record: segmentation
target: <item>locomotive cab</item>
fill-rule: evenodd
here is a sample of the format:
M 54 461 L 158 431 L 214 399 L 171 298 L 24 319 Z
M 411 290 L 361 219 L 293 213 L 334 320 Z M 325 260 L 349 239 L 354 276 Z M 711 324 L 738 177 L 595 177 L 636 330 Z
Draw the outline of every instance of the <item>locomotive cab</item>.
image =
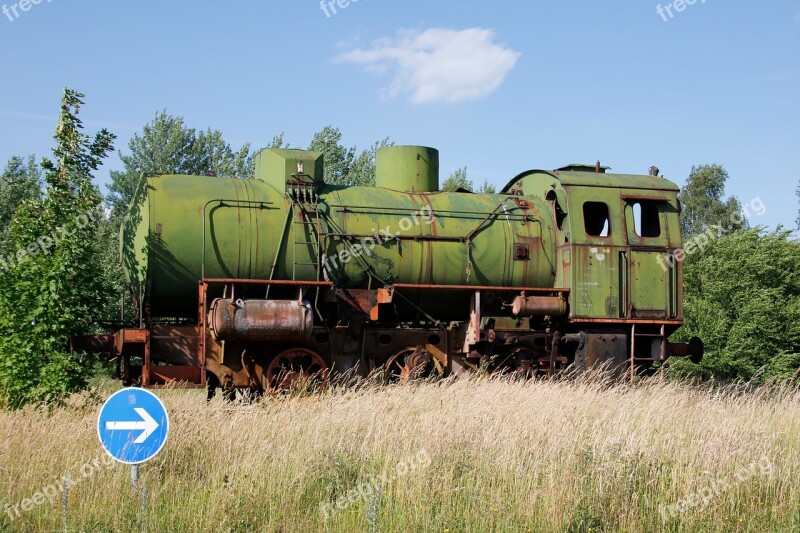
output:
M 557 224 L 556 250 L 557 286 L 569 287 L 569 320 L 573 327 L 584 332 L 594 329 L 616 335 L 619 345 L 611 348 L 610 359 L 619 364 L 629 359 L 632 367 L 650 367 L 657 362 L 663 362 L 671 355 L 691 355 L 696 361 L 703 355 L 699 338 L 689 346 L 669 343 L 667 339 L 683 323 L 681 263 L 673 260 L 673 253 L 681 248 L 679 189 L 674 183 L 657 176 L 610 174 L 607 168 L 598 165 L 571 165 L 552 171 L 533 170 L 517 176 L 504 190 L 516 194 L 535 196 L 545 199 Z M 597 334 L 608 341 L 609 335 Z

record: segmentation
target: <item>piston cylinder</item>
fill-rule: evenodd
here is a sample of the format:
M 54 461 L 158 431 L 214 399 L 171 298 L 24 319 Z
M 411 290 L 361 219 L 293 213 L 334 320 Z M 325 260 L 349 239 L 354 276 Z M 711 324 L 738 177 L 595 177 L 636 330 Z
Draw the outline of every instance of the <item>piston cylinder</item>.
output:
M 293 300 L 244 300 L 216 299 L 211 304 L 209 314 L 209 322 L 212 333 L 216 339 L 226 341 L 285 341 L 296 342 L 307 341 L 311 336 L 313 329 L 313 312 L 311 304 L 307 301 Z

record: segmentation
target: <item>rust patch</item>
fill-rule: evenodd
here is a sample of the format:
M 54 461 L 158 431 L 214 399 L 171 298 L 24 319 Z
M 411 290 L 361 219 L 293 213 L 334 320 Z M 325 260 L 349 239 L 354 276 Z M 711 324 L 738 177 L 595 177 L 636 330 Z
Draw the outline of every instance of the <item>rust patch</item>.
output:
M 340 315 L 344 318 L 363 319 L 369 317 L 372 311 L 378 304 L 378 298 L 377 291 L 373 290 L 357 289 L 342 289 L 335 290 L 338 305 L 338 310 Z
M 310 302 L 294 300 L 240 300 L 235 302 L 227 299 L 218 299 L 213 301 L 210 307 L 210 321 L 211 331 L 218 340 L 283 341 L 304 341 L 310 338 L 313 328 L 313 315 Z

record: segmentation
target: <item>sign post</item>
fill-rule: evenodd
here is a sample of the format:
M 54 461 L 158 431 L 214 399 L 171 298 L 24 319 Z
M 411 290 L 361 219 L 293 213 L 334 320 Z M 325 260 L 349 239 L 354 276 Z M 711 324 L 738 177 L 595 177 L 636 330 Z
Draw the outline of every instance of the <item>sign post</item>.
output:
M 166 409 L 160 399 L 149 390 L 137 388 L 125 388 L 111 395 L 106 401 L 100 411 L 97 426 L 99 439 L 106 452 L 119 462 L 132 465 L 131 480 L 134 490 L 138 482 L 138 465 L 152 458 L 161 451 L 166 442 L 169 430 L 169 422 Z

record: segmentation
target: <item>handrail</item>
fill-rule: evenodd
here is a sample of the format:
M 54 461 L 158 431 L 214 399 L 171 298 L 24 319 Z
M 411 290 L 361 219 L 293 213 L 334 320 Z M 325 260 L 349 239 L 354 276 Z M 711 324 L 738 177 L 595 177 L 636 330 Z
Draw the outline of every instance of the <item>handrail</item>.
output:
M 219 203 L 219 207 L 229 207 L 225 204 L 244 204 L 245 207 L 266 209 L 268 205 L 274 205 L 274 202 L 251 200 L 227 199 L 220 199 L 212 199 L 205 203 L 202 210 L 202 233 L 201 278 L 205 278 L 206 225 L 206 210 L 209 205 L 215 203 Z

